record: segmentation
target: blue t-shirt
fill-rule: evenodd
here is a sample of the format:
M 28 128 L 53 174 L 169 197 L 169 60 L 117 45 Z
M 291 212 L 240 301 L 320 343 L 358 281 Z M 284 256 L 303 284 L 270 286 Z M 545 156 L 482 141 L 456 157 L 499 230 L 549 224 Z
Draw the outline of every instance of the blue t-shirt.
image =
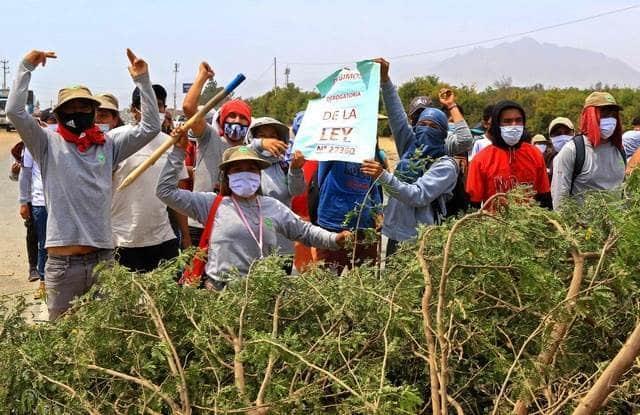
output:
M 321 227 L 334 231 L 338 231 L 346 229 L 355 229 L 357 222 L 357 217 L 368 190 L 374 180 L 360 172 L 361 164 L 340 161 L 319 162 L 318 173 L 320 192 L 318 206 L 318 223 Z M 380 187 L 376 183 L 376 188 L 372 189 L 366 201 L 359 224 L 359 228 L 374 228 L 374 222 L 372 208 L 382 203 Z M 343 223 L 347 214 L 352 211 L 356 212 L 345 227 Z

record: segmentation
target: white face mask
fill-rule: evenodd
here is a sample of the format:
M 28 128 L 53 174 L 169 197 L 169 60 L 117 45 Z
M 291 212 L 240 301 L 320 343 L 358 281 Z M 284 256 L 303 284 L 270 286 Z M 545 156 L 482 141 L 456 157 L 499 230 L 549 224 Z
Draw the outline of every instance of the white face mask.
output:
M 502 137 L 506 144 L 511 147 L 516 145 L 520 140 L 522 136 L 524 130 L 524 126 L 501 126 L 500 129 Z
M 547 148 L 547 144 L 535 144 L 536 148 L 543 154 L 545 153 Z
M 108 124 L 96 124 L 97 127 L 104 133 L 108 132 L 110 129 L 110 125 Z
M 560 152 L 560 151 L 565 144 L 572 139 L 572 135 L 559 135 L 557 136 L 551 137 L 552 144 L 556 152 Z
M 254 195 L 260 186 L 261 176 L 259 173 L 249 172 L 239 172 L 228 175 L 229 182 L 229 186 L 232 192 L 237 195 L 245 198 Z
M 612 117 L 608 117 L 600 119 L 600 131 L 602 139 L 607 139 L 611 137 L 615 131 L 617 124 L 617 119 Z
M 49 124 L 48 123 L 47 128 L 52 131 L 56 131 L 58 127 L 58 124 Z

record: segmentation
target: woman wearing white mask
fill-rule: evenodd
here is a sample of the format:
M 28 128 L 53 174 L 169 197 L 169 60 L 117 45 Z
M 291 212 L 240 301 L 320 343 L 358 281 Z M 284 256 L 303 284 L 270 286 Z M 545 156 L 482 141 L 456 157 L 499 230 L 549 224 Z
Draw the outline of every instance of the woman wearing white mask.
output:
M 207 263 L 205 268 L 204 285 L 209 289 L 222 289 L 235 272 L 243 276 L 248 273 L 253 262 L 270 254 L 278 247 L 278 233 L 292 240 L 299 240 L 308 245 L 329 249 L 338 249 L 345 244 L 350 235 L 348 231 L 337 233 L 330 232 L 302 220 L 286 206 L 277 200 L 260 194 L 261 170 L 269 167 L 270 163 L 261 158 L 254 150 L 245 146 L 238 146 L 227 149 L 224 153 L 220 167 L 220 190 L 218 194 L 211 192 L 191 192 L 177 188 L 179 170 L 182 168 L 185 154 L 186 140 L 182 139 L 170 154 L 157 186 L 157 196 L 170 207 L 203 223 L 207 223 L 209 215 L 213 213 L 213 228 L 208 242 Z
M 478 206 L 495 194 L 507 192 L 520 185 L 528 185 L 532 187 L 534 197 L 542 206 L 551 208 L 551 201 L 549 191 L 549 182 L 543 157 L 539 150 L 527 142 L 527 133 L 525 129 L 526 118 L 524 110 L 520 105 L 512 101 L 501 101 L 494 106 L 491 118 L 490 135 L 493 144 L 480 152 L 471 160 L 466 185 L 466 189 L 472 204 Z
M 612 190 L 621 185 L 624 178 L 626 161 L 622 145 L 622 128 L 619 116 L 620 107 L 611 94 L 604 92 L 594 92 L 586 98 L 580 121 L 581 134 L 568 141 L 562 148 L 554 160 L 551 188 L 554 209 L 558 208 L 566 197 L 577 195 L 589 190 Z

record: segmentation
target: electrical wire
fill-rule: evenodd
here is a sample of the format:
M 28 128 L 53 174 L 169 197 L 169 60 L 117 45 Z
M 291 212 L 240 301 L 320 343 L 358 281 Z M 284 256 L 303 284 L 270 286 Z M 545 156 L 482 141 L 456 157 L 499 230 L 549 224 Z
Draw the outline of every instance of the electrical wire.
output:
M 606 16 L 620 13 L 639 8 L 640 4 L 636 4 L 626 7 L 612 10 L 584 17 L 550 25 L 543 26 L 529 30 L 471 42 L 456 45 L 448 47 L 398 55 L 388 57 L 395 60 L 412 57 L 438 53 L 460 49 L 484 44 L 515 37 L 527 35 L 564 26 L 571 25 L 600 18 Z M 289 65 L 310 66 L 317 66 L 340 65 L 352 63 L 353 62 L 285 62 Z

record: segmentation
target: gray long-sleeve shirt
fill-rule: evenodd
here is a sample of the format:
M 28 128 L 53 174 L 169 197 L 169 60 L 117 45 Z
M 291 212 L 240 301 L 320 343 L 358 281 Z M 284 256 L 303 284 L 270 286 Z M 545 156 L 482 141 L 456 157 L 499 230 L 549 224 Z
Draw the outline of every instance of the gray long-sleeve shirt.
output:
M 111 222 L 112 173 L 116 165 L 142 148 L 161 131 L 157 103 L 148 73 L 133 79 L 141 91 L 142 121 L 134 128 L 124 132 L 108 132 L 104 145 L 92 145 L 84 152 L 78 151 L 75 144 L 67 142 L 56 132 L 42 128 L 25 110 L 29 82 L 34 66 L 24 60 L 18 69 L 17 77 L 7 103 L 7 114 L 36 162 L 40 165 L 48 214 L 46 247 L 80 245 L 106 249 L 113 249 Z
M 383 172 L 379 182 L 388 185 L 390 196 L 389 201 L 384 210 L 384 222 L 382 233 L 390 239 L 401 241 L 412 239 L 417 236 L 417 227 L 421 224 L 435 224 L 435 214 L 431 204 L 435 201 L 439 204 L 440 211 L 446 214 L 446 200 L 452 196 L 456 185 L 458 172 L 458 165 L 452 157 L 445 156 L 433 162 L 427 171 L 412 184 L 402 182 L 390 172 Z
M 381 88 L 383 100 L 389 119 L 389 125 L 395 140 L 398 153 L 401 158 L 409 144 L 415 140 L 415 134 L 409 122 L 396 89 L 391 80 L 381 84 Z M 447 155 L 452 156 L 470 151 L 473 145 L 473 137 L 466 121 L 462 120 L 453 124 L 453 131 L 449 132 L 445 140 L 445 146 Z
M 230 148 L 230 145 L 220 137 L 217 131 L 213 126 L 206 124 L 205 128 L 201 136 L 196 137 L 196 157 L 194 169 L 193 188 L 193 192 L 211 192 L 218 185 L 219 177 L 219 164 L 221 163 L 223 154 L 226 149 Z M 189 217 L 188 224 L 192 227 L 203 228 L 204 225 L 200 223 L 195 219 Z
M 209 241 L 208 258 L 206 268 L 207 275 L 213 279 L 224 280 L 226 275 L 236 270 L 241 276 L 247 274 L 253 262 L 261 257 L 260 249 L 241 219 L 230 197 L 225 197 L 219 206 L 214 222 L 214 229 Z M 259 211 L 256 200 L 248 201 L 238 198 L 237 201 L 254 234 L 259 235 L 260 211 L 263 219 L 263 241 L 262 254 L 267 255 L 278 249 L 277 235 L 281 234 L 291 240 L 299 240 L 307 245 L 330 249 L 340 249 L 335 239 L 337 235 L 302 220 L 287 207 L 276 199 L 265 196 L 258 196 L 261 207 Z M 158 181 L 157 196 L 166 204 L 177 211 L 205 224 L 216 194 L 212 192 L 192 192 L 177 188 L 178 174 L 183 164 L 185 155 L 184 151 L 175 147 L 170 154 Z
M 585 144 L 585 158 L 583 168 L 574 181 L 573 191 L 571 194 L 571 184 L 576 155 L 575 143 L 571 140 L 564 145 L 553 161 L 553 173 L 551 185 L 551 192 L 554 209 L 558 209 L 565 198 L 574 195 L 579 198 L 581 193 L 590 190 L 612 190 L 621 185 L 624 179 L 625 169 L 624 161 L 619 150 L 609 142 L 603 142 L 598 147 L 594 148 L 587 136 L 582 136 Z

